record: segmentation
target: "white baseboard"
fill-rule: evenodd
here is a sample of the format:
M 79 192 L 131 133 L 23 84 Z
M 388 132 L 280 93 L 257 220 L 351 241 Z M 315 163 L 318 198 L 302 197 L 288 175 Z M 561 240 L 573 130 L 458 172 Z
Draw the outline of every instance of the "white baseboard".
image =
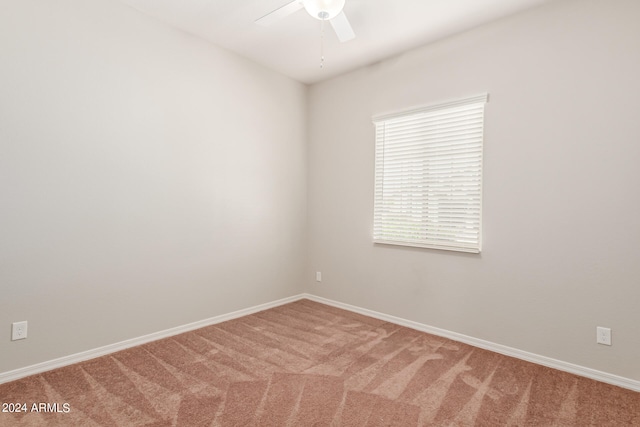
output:
M 640 393 L 640 381 L 627 378 L 558 360 L 510 347 L 461 334 L 416 322 L 355 306 L 308 294 L 303 294 L 304 298 L 328 305 L 411 328 L 420 331 L 447 338 L 459 342 L 537 364 L 617 386 L 635 391 Z
M 305 295 L 296 295 L 271 302 L 221 315 L 195 322 L 161 331 L 82 352 L 10 371 L 2 373 L 0 373 L 0 384 L 16 380 L 21 378 L 95 358 L 147 343 L 204 327 L 251 314 L 305 298 Z
M 146 343 L 251 314 L 302 299 L 306 299 L 343 309 L 453 340 L 491 351 L 595 380 L 635 391 L 640 393 L 640 381 L 619 376 L 558 360 L 461 334 L 367 309 L 305 293 L 221 315 L 207 319 L 116 343 L 52 360 L 6 372 L 0 374 L 0 384 L 16 380 L 25 377 L 109 354 Z

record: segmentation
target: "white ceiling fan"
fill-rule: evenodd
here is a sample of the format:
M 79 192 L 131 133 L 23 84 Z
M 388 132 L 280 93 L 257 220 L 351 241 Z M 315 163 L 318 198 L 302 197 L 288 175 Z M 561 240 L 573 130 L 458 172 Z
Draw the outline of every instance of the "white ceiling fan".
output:
M 343 10 L 345 2 L 345 0 L 294 0 L 258 19 L 255 22 L 261 25 L 268 26 L 279 20 L 304 8 L 312 17 L 322 21 L 329 21 L 340 41 L 345 42 L 355 38 L 353 30 Z

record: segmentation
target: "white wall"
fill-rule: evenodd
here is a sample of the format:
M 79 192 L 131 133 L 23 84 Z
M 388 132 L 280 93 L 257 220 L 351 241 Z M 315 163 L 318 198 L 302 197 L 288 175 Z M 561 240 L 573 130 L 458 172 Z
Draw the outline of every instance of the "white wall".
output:
M 0 0 L 0 373 L 296 294 L 302 281 L 311 293 L 626 377 L 640 380 L 640 310 L 640 220 L 639 166 L 640 29 L 636 23 L 640 5 L 636 0 L 563 0 L 411 52 L 307 89 L 302 85 L 165 26 L 113 0 Z M 483 92 L 490 92 L 486 125 L 483 253 L 476 255 L 373 245 L 371 239 L 373 193 L 373 115 Z M 29 339 L 10 343 L 10 322 L 29 320 Z M 605 348 L 594 343 L 596 325 L 612 327 L 614 346 Z M 314 271 L 323 271 L 323 283 L 316 284 Z
M 633 0 L 577 0 L 555 2 L 311 87 L 309 95 L 309 261 L 306 274 L 308 291 L 317 295 L 640 381 L 640 188 L 640 124 L 638 104 L 640 97 L 640 2 Z M 371 116 L 481 93 L 491 94 L 486 113 L 484 188 L 484 246 L 480 255 L 376 245 L 371 244 L 373 195 L 374 135 Z M 595 344 L 597 325 L 613 328 L 613 347 Z M 323 283 L 316 283 L 314 271 L 322 271 Z
M 6 371 L 128 339 L 299 293 L 304 266 L 306 242 L 306 90 L 305 86 L 157 22 L 114 0 L 0 0 L 0 263 L 0 372 Z M 29 320 L 29 339 L 10 343 L 10 322 Z

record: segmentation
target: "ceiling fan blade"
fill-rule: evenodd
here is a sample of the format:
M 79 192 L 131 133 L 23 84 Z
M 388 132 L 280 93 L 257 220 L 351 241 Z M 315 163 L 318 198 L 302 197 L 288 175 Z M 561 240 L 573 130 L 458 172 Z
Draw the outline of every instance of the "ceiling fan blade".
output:
M 356 37 L 351 26 L 343 10 L 342 12 L 329 21 L 337 35 L 340 42 L 346 42 Z
M 286 4 L 262 17 L 256 20 L 255 23 L 265 26 L 268 26 L 281 19 L 303 8 L 303 4 L 301 0 L 295 0 Z

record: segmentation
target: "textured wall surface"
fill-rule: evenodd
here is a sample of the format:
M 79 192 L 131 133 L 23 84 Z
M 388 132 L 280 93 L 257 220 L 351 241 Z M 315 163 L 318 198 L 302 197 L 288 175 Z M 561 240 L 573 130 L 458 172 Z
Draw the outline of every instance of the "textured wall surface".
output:
M 637 332 L 640 266 L 639 120 L 640 76 L 640 3 L 632 0 L 561 0 L 406 53 L 309 88 L 148 18 L 114 0 L 0 1 L 0 289 L 0 373 L 305 292 L 640 381 L 640 336 Z M 479 255 L 372 245 L 374 136 L 371 116 L 481 93 L 491 94 L 486 111 L 484 173 L 483 252 Z M 29 320 L 29 339 L 10 342 L 10 322 Z M 613 347 L 595 344 L 595 326 L 613 329 Z M 323 283 L 315 283 L 315 271 L 322 271 Z
M 240 309 L 299 293 L 304 262 L 306 210 L 306 86 L 175 30 L 115 1 L 95 0 L 27 1 L 2 1 L 0 17 L 0 323 L 0 373 Z M 10 343 L 10 322 L 29 320 L 29 339 Z
M 640 132 L 637 103 L 640 96 L 640 25 L 640 2 L 581 0 L 555 2 L 410 52 L 312 87 L 309 104 L 309 263 L 306 276 L 310 293 L 640 381 L 639 287 L 640 267 L 640 197 L 639 184 Z M 374 149 L 372 116 L 482 93 L 489 92 L 485 129 L 483 212 L 483 251 L 479 256 L 372 244 Z M 606 347 L 595 343 L 596 325 L 613 329 L 613 347 Z M 315 282 L 315 271 L 322 271 L 322 283 Z

